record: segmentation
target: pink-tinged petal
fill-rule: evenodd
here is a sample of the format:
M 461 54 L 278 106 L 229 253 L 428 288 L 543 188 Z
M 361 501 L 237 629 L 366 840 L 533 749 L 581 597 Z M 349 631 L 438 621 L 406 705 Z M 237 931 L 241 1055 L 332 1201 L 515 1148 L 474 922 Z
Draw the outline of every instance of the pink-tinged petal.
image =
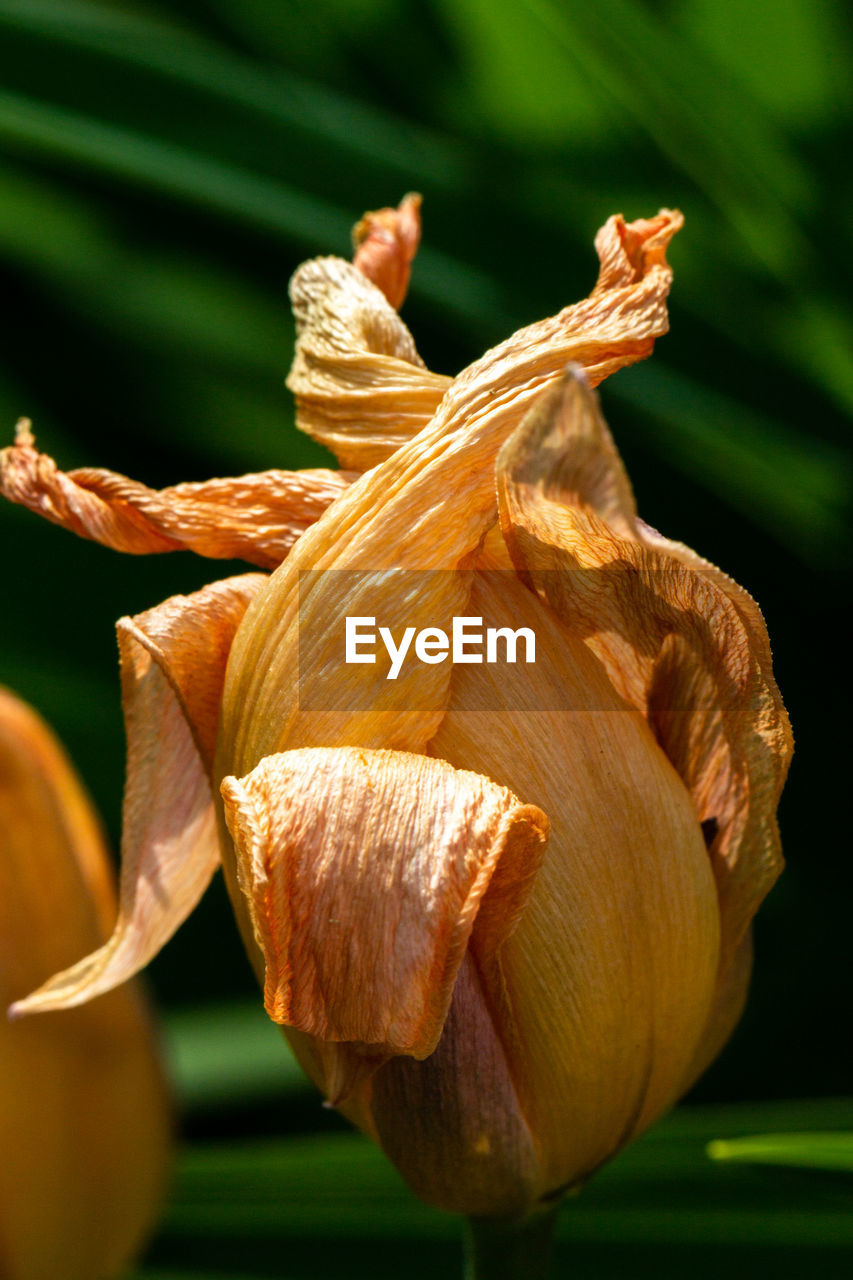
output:
M 463 570 L 474 564 L 486 533 L 498 516 L 493 474 L 498 451 L 542 391 L 561 377 L 567 358 L 580 359 L 597 378 L 648 353 L 655 338 L 667 330 L 665 301 L 672 275 L 663 258 L 665 244 L 681 224 L 680 214 L 666 212 L 651 221 L 627 226 L 613 218 L 598 242 L 608 254 L 611 239 L 630 241 L 631 250 L 607 265 L 606 277 L 591 297 L 521 331 L 471 365 L 450 386 L 429 426 L 354 484 L 301 539 L 248 616 L 236 640 L 225 694 L 223 772 L 243 775 L 264 756 L 292 747 L 329 743 L 298 717 L 299 693 L 321 680 L 326 705 L 352 706 L 344 701 L 353 676 L 344 666 L 332 672 L 322 641 L 325 627 L 343 625 L 343 614 L 397 618 L 402 594 L 398 575 L 386 575 L 387 595 L 383 601 L 380 585 L 385 570 Z M 373 687 L 385 713 L 384 723 L 340 715 L 334 744 L 380 746 L 419 751 L 435 731 L 449 694 L 450 666 L 446 664 L 429 670 L 429 715 L 405 714 L 413 699 L 403 680 L 389 687 L 381 674 Z M 349 265 L 333 258 L 308 263 L 297 276 L 300 290 L 314 279 L 318 291 L 307 291 L 297 307 L 301 325 L 311 330 L 313 309 L 329 308 L 326 320 L 343 364 L 352 338 L 349 314 L 329 305 L 328 281 L 351 279 L 354 296 L 373 288 Z M 444 626 L 445 611 L 464 615 L 465 584 L 455 572 L 435 618 L 412 624 Z M 352 575 L 325 573 L 306 598 L 300 573 L 330 569 L 376 572 L 376 582 L 356 592 Z M 383 298 L 366 299 L 362 320 L 384 331 L 399 320 Z M 369 594 L 373 608 L 362 608 L 356 594 Z M 370 677 L 359 674 L 359 690 L 366 693 Z
M 392 1059 L 372 1077 L 368 1103 L 378 1142 L 418 1196 L 437 1207 L 470 1216 L 523 1214 L 542 1191 L 542 1171 L 530 1130 L 473 956 L 469 952 L 460 966 L 444 1031 L 433 1054 L 421 1063 L 405 1056 Z
M 348 486 L 350 475 L 322 469 L 297 472 L 271 471 L 239 477 L 181 484 L 157 491 L 124 476 L 102 469 L 85 468 L 63 473 L 51 458 L 37 451 L 27 421 L 20 425 L 15 445 L 0 451 L 0 494 L 78 535 L 129 554 L 148 554 L 187 549 L 205 557 L 242 559 L 267 569 L 279 565 L 297 539 Z
M 292 278 L 290 289 L 298 336 L 294 362 L 286 383 L 296 398 L 297 426 L 332 450 L 342 466 L 361 472 L 377 465 L 428 425 L 451 380 L 425 369 L 410 333 L 382 292 L 357 267 L 338 258 L 319 258 L 304 263 Z
M 144 967 L 169 939 L 197 904 L 219 864 L 219 849 L 210 773 L 225 666 L 232 637 L 252 596 L 266 579 L 255 573 L 217 583 L 189 597 L 175 597 L 155 609 L 117 623 L 127 744 L 127 775 L 123 812 L 122 863 L 118 917 L 110 941 L 14 1006 L 15 1015 L 64 1008 L 82 1003 L 120 984 Z
M 388 1056 L 405 1054 L 422 1060 L 434 1051 L 444 1025 L 456 976 L 483 902 L 493 880 L 503 905 L 499 926 L 484 916 L 484 949 L 500 945 L 520 911 L 542 857 L 548 826 L 541 810 L 521 804 L 511 792 L 475 774 L 457 770 L 442 761 L 393 751 L 319 748 L 290 751 L 264 759 L 247 778 L 222 781 L 226 818 L 237 849 L 238 875 L 266 963 L 265 1004 L 273 1020 L 328 1042 L 343 1042 L 372 1069 Z M 357 1082 L 347 1069 L 346 1091 Z
M 353 231 L 354 266 L 380 289 L 392 307 L 398 310 L 405 299 L 409 284 L 411 263 L 417 251 L 421 234 L 420 209 L 422 198 L 415 192 L 405 196 L 397 208 L 386 208 L 365 214 Z
M 791 730 L 772 675 L 768 637 L 757 605 L 737 584 L 680 544 L 672 543 L 637 520 L 619 461 L 594 397 L 582 379 L 570 373 L 540 403 L 508 443 L 498 463 L 502 526 L 517 567 L 577 636 L 582 636 L 605 666 L 616 689 L 646 716 L 657 738 L 690 791 L 709 846 L 720 898 L 723 938 L 721 974 L 725 974 L 752 916 L 782 867 L 775 812 L 791 754 Z

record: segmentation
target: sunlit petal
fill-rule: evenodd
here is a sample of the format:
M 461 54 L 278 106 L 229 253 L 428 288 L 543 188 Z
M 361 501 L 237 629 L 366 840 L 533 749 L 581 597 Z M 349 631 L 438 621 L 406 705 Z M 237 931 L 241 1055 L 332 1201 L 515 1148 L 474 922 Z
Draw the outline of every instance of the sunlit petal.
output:
M 410 333 L 382 292 L 353 265 L 339 258 L 321 258 L 308 261 L 294 275 L 290 288 L 298 335 L 295 357 L 287 382 L 297 404 L 297 426 L 331 449 L 344 467 L 365 471 L 382 461 L 429 423 L 451 380 L 425 369 Z
M 583 637 L 604 664 L 615 687 L 648 718 L 656 737 L 690 790 L 707 839 L 720 897 L 723 933 L 722 970 L 726 970 L 758 905 L 782 869 L 775 812 L 791 753 L 790 728 L 772 675 L 767 634 L 757 606 L 739 586 L 680 544 L 671 543 L 637 520 L 621 467 L 594 398 L 582 379 L 570 374 L 538 406 L 507 445 L 499 464 L 501 517 L 510 550 L 520 570 L 574 632 Z
M 476 361 L 455 379 L 428 427 L 357 482 L 303 537 L 249 614 L 237 638 L 225 695 L 224 726 L 229 749 L 223 771 L 244 774 L 264 755 L 292 746 L 321 745 L 324 739 L 299 737 L 298 691 L 326 659 L 322 653 L 305 655 L 298 640 L 318 635 L 342 612 L 328 608 L 336 589 L 344 600 L 346 587 L 326 584 L 306 601 L 299 579 L 304 570 L 462 569 L 474 563 L 486 532 L 498 517 L 493 474 L 498 451 L 545 387 L 560 379 L 567 359 L 581 360 L 599 378 L 646 355 L 667 326 L 666 299 L 672 275 L 664 259 L 665 245 L 681 224 L 681 215 L 666 211 L 651 221 L 627 225 L 612 218 L 598 238 L 604 258 L 603 279 L 589 298 L 520 331 Z M 343 358 L 352 345 L 352 308 L 390 336 L 399 319 L 353 267 L 334 258 L 309 262 L 297 276 L 298 290 L 313 281 L 317 288 L 296 304 L 301 324 L 311 330 L 315 310 L 323 315 L 330 349 Z M 419 751 L 437 723 L 388 716 L 385 741 L 371 737 L 363 744 Z M 395 618 L 400 584 L 389 576 L 387 601 L 370 588 L 376 614 Z M 450 681 L 446 667 L 432 668 L 430 706 L 441 706 L 441 683 Z M 347 721 L 336 743 L 361 744 L 362 722 Z M 348 613 L 362 613 L 355 588 Z M 340 282 L 337 295 L 327 292 L 330 278 Z
M 118 624 L 128 756 L 124 804 L 119 915 L 109 942 L 14 1005 L 15 1014 L 71 1007 L 119 985 L 146 965 L 194 909 L 219 864 L 219 849 L 209 771 L 215 738 L 224 673 L 231 639 L 251 597 L 265 580 L 254 574 L 217 583 L 189 597 L 176 597 L 155 609 Z
M 184 483 L 158 491 L 109 470 L 87 468 L 62 473 L 50 456 L 38 452 L 26 422 L 12 447 L 0 451 L 0 494 L 74 533 L 128 554 L 149 554 L 185 549 L 206 557 L 242 559 L 265 568 L 275 568 L 284 558 L 295 541 L 347 487 L 350 477 L 345 473 L 326 470 L 270 471 L 241 477 Z
M 548 850 L 522 916 L 493 963 L 477 956 L 487 1002 L 500 1027 L 512 1079 L 532 1132 L 542 1137 L 541 1192 L 552 1191 L 573 1172 L 579 1180 L 663 1112 L 678 1095 L 710 1016 L 718 969 L 719 913 L 713 876 L 691 798 L 642 716 L 617 693 L 598 658 L 515 574 L 475 574 L 469 609 L 499 626 L 534 628 L 538 642 L 530 689 L 506 666 L 486 663 L 456 668 L 448 710 L 428 750 L 457 765 L 476 769 L 548 812 L 551 827 Z
M 500 930 L 487 929 L 492 949 L 503 942 L 528 893 L 544 849 L 548 821 L 540 810 L 521 804 L 511 792 L 473 773 L 455 770 L 443 761 L 399 752 L 323 748 L 287 752 L 264 759 L 247 778 L 223 781 L 227 820 L 237 849 L 239 875 L 266 963 L 265 1002 L 269 1015 L 279 1022 L 331 1042 L 350 1042 L 377 1063 L 389 1055 L 406 1054 L 422 1059 L 434 1050 L 444 1024 L 456 975 L 484 898 L 494 878 L 502 905 Z

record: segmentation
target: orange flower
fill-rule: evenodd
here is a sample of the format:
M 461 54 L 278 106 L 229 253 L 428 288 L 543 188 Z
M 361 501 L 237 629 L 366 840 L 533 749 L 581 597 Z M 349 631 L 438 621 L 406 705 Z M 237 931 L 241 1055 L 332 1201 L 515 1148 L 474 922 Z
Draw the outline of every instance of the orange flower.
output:
M 169 1114 L 151 1026 L 138 990 L 131 984 L 84 1009 L 21 1022 L 0 1021 L 0 1250 L 4 1280 L 41 1280 L 52 1275 L 68 1280 L 103 1280 L 123 1273 L 153 1225 L 165 1179 L 169 1150 Z M 109 935 L 115 915 L 112 875 L 97 820 L 61 749 L 40 719 L 13 695 L 0 689 L 0 989 L 4 1005 Z
M 24 435 L 0 471 L 5 492 L 79 532 L 136 551 L 182 544 L 221 555 L 211 504 L 262 565 L 291 545 L 276 572 L 228 580 L 119 624 L 129 749 L 124 846 L 126 894 L 111 943 L 29 997 L 24 1009 L 66 1007 L 111 987 L 144 965 L 191 909 L 221 859 L 244 940 L 265 986 L 265 1002 L 319 1088 L 380 1144 L 425 1199 L 470 1215 L 523 1213 L 578 1183 L 674 1101 L 721 1046 L 740 1012 L 748 976 L 748 923 L 780 868 L 774 813 L 791 748 L 787 722 L 772 678 L 763 621 L 748 595 L 692 552 L 643 526 L 590 385 L 648 353 L 667 326 L 667 245 L 682 219 L 672 211 L 632 224 L 614 216 L 598 234 L 599 279 L 589 298 L 517 333 L 451 380 L 428 373 L 396 312 L 418 236 L 416 199 L 361 223 L 355 264 L 328 257 L 305 263 L 291 285 L 300 338 L 290 379 L 300 426 L 328 445 L 355 475 L 317 472 L 177 487 L 178 503 L 104 472 L 58 473 Z M 536 634 L 533 674 L 483 664 L 407 663 L 392 681 L 385 663 L 346 668 L 336 644 L 346 616 L 449 631 L 453 618 L 474 617 Z

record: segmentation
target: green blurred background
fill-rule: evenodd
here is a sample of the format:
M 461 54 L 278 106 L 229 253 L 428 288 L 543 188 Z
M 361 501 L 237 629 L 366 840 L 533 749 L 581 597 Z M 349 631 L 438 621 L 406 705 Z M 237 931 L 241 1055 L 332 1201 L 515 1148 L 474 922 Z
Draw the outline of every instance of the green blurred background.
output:
M 302 258 L 320 252 L 349 253 L 349 229 L 363 211 L 423 192 L 424 239 L 404 315 L 429 366 L 452 374 L 512 330 L 586 294 L 595 278 L 594 232 L 612 211 L 646 217 L 665 204 L 683 209 L 687 225 L 672 247 L 671 331 L 649 361 L 606 382 L 601 395 L 646 520 L 709 557 L 752 591 L 764 608 L 798 748 L 781 814 L 788 869 L 757 920 L 757 965 L 749 1010 L 731 1044 L 676 1117 L 615 1164 L 565 1217 L 558 1275 L 705 1275 L 746 1260 L 756 1275 L 847 1275 L 853 1231 L 849 1185 L 830 1159 L 819 1173 L 708 1161 L 705 1141 L 744 1132 L 853 1128 L 847 1032 L 850 1020 L 849 710 L 850 418 L 853 403 L 851 10 L 830 0 L 179 0 L 168 3 L 0 0 L 0 265 L 6 321 L 0 380 L 4 444 L 19 414 L 32 416 L 39 445 L 65 468 L 100 464 L 155 486 L 275 466 L 323 465 L 324 451 L 296 433 L 283 381 L 294 343 L 285 282 Z M 422 1275 L 456 1265 L 456 1228 L 414 1203 L 382 1162 L 297 1082 L 258 1003 L 219 884 L 149 971 L 168 1023 L 188 1142 L 164 1228 L 140 1277 Z M 113 621 L 227 573 L 229 566 L 181 555 L 123 558 L 7 506 L 1 507 L 4 571 L 0 679 L 37 705 L 64 738 L 118 841 L 123 751 Z

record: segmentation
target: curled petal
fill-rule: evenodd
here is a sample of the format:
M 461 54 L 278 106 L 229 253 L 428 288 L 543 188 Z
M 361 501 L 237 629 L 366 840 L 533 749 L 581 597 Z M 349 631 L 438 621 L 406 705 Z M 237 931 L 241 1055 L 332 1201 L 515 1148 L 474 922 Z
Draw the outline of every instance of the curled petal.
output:
M 393 308 L 400 310 L 408 289 L 411 263 L 417 251 L 421 234 L 420 209 L 422 198 L 418 193 L 410 193 L 403 198 L 398 208 L 386 208 L 366 214 L 353 230 L 354 266 L 379 288 Z
M 512 573 L 475 573 L 469 608 L 495 626 L 529 626 L 536 634 L 536 662 L 530 667 L 531 685 L 501 664 L 485 663 L 455 668 L 449 708 L 428 750 L 455 765 L 473 768 L 545 810 L 551 823 L 548 852 L 516 927 L 492 960 L 478 952 L 476 933 L 470 948 L 499 1033 L 516 1094 L 533 1133 L 543 1135 L 540 1195 L 583 1178 L 669 1107 L 680 1093 L 710 1017 L 718 974 L 719 908 L 713 876 L 692 799 L 641 715 L 616 692 L 603 667 L 584 642 Z M 488 895 L 477 926 L 496 900 Z
M 425 369 L 410 333 L 384 295 L 358 267 L 337 258 L 321 258 L 306 262 L 295 274 L 289 286 L 298 333 L 294 362 L 286 383 L 296 398 L 298 427 L 331 449 L 344 467 L 364 471 L 382 461 L 429 423 L 451 380 Z
M 130 554 L 151 554 L 183 549 L 211 558 L 239 558 L 268 569 L 278 566 L 298 538 L 346 488 L 350 478 L 344 473 L 320 469 L 296 472 L 272 471 L 233 478 L 181 484 L 158 491 L 108 470 L 87 468 L 63 473 L 49 456 L 38 452 L 25 419 L 14 446 L 0 451 L 0 492 L 9 500 L 21 504 L 82 537 Z
M 219 849 L 209 771 L 215 741 L 219 703 L 231 639 L 252 595 L 264 581 L 262 575 L 247 575 L 212 585 L 189 597 L 175 597 L 153 611 L 119 621 L 118 632 L 128 753 L 123 815 L 122 864 L 118 918 L 110 941 L 14 1006 L 15 1015 L 68 1007 L 85 1002 L 125 981 L 148 963 L 195 907 L 219 863 Z
M 521 1215 L 542 1190 L 542 1169 L 500 1035 L 497 1031 L 473 956 L 467 953 L 460 967 L 443 1035 L 434 1053 L 421 1064 L 408 1057 L 392 1058 L 371 1080 L 369 1104 L 378 1142 L 418 1196 L 442 1209 L 468 1215 Z
M 570 373 L 540 403 L 508 443 L 499 461 L 501 520 L 513 559 L 522 573 L 575 633 L 582 636 L 604 664 L 615 687 L 646 716 L 658 740 L 690 791 L 708 841 L 720 899 L 723 935 L 722 972 L 726 971 L 759 904 L 782 868 L 775 812 L 791 753 L 791 731 L 772 675 L 768 640 L 758 606 L 737 584 L 682 545 L 670 542 L 637 520 L 625 477 L 594 397 L 581 378 Z
M 224 771 L 243 775 L 265 754 L 318 742 L 295 734 L 298 687 L 328 664 L 322 651 L 296 657 L 299 639 L 314 632 L 303 607 L 303 627 L 299 633 L 300 575 L 302 570 L 354 569 L 384 573 L 386 569 L 455 570 L 473 565 L 488 529 L 498 517 L 493 473 L 498 451 L 540 393 L 561 377 L 567 358 L 581 361 L 596 379 L 647 354 L 667 325 L 665 301 L 672 275 L 663 258 L 663 246 L 681 224 L 681 215 L 664 211 L 657 219 L 624 227 L 633 248 L 607 274 L 606 282 L 589 298 L 519 332 L 474 363 L 454 380 L 428 427 L 357 482 L 299 542 L 240 631 L 225 696 L 225 737 L 235 750 Z M 372 288 L 352 267 L 332 258 L 309 263 L 297 276 L 297 312 L 307 333 L 313 311 L 329 306 L 322 280 L 352 278 L 353 297 Z M 388 716 L 386 739 L 361 739 L 359 726 L 346 721 L 336 742 L 419 750 L 437 726 Z M 349 313 L 330 308 L 325 321 L 329 329 L 328 349 L 343 363 L 351 338 Z M 376 292 L 362 318 L 384 331 L 398 319 Z M 385 602 L 374 592 L 377 617 L 395 618 L 400 586 L 389 575 Z M 447 702 L 447 664 L 430 675 L 437 707 Z M 317 293 L 299 293 L 311 281 L 319 282 Z M 314 617 L 334 617 L 323 607 Z M 303 368 L 304 348 L 294 367 Z M 352 606 L 348 613 L 369 612 Z
M 511 792 L 478 775 L 456 770 L 442 761 L 392 751 L 318 748 L 292 751 L 265 758 L 246 779 L 225 778 L 222 787 L 227 821 L 237 849 L 238 873 L 266 964 L 265 1004 L 273 1020 L 326 1041 L 348 1043 L 376 1065 L 388 1056 L 404 1054 L 423 1060 L 435 1049 L 449 1008 L 454 981 L 484 898 L 493 880 L 504 904 L 500 927 L 488 924 L 484 947 L 499 948 L 523 904 L 544 851 L 548 822 L 541 810 L 521 804 Z

